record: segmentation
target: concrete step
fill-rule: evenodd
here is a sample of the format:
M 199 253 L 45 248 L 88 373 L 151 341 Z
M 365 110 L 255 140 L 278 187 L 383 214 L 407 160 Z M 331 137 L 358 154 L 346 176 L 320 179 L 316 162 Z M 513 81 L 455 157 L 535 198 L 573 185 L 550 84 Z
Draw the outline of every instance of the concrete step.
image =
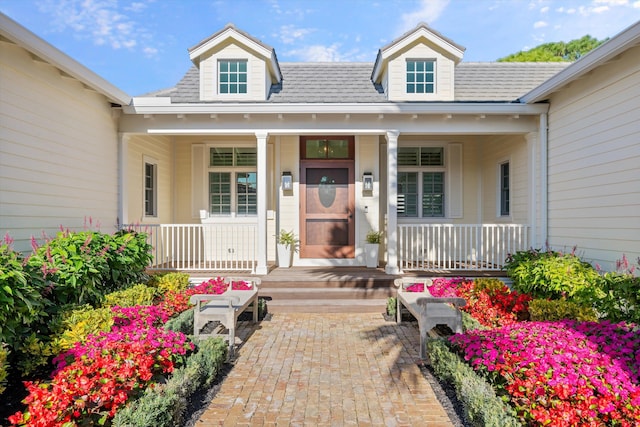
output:
M 395 287 L 357 288 L 350 287 L 342 288 L 333 288 L 311 287 L 304 286 L 293 288 L 271 288 L 259 287 L 259 297 L 269 298 L 276 300 L 284 299 L 293 300 L 304 300 L 323 299 L 330 300 L 353 299 L 359 300 L 376 299 L 385 299 L 395 295 L 396 291 Z
M 339 300 L 333 299 L 314 299 L 310 300 L 288 299 L 280 299 L 276 300 L 267 300 L 267 311 L 270 313 L 379 313 L 382 315 L 386 310 L 387 299 L 343 299 Z

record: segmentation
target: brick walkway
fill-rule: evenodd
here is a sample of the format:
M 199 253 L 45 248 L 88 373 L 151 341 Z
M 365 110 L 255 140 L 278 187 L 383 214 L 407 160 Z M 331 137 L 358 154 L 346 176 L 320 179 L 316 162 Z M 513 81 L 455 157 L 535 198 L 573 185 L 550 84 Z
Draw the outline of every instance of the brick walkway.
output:
M 237 352 L 236 364 L 223 382 L 219 391 L 196 425 L 205 426 L 410 426 L 418 425 L 432 427 L 451 426 L 449 419 L 417 365 L 419 339 L 416 325 L 408 323 L 398 325 L 384 320 L 380 314 L 317 314 L 275 313 L 269 321 L 262 321 L 255 326 L 243 321 L 238 334 L 244 342 Z

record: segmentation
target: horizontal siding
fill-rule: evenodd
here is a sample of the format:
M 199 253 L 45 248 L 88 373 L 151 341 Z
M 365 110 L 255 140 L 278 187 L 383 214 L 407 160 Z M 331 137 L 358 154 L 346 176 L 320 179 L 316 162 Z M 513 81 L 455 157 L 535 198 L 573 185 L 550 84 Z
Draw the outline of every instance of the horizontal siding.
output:
M 130 138 L 128 145 L 126 191 L 128 206 L 127 223 L 148 223 L 152 224 L 173 222 L 172 206 L 173 200 L 173 172 L 172 145 L 169 137 L 161 136 L 138 135 Z M 143 217 L 144 201 L 144 166 L 145 156 L 151 160 L 157 162 L 157 174 L 158 196 L 157 205 L 158 213 L 157 217 Z
M 632 259 L 640 255 L 640 133 L 640 66 L 637 60 L 640 55 L 640 48 L 634 48 L 621 55 L 617 60 L 600 67 L 553 96 L 549 116 L 549 244 L 554 247 L 578 245 L 586 258 L 601 265 L 606 269 L 612 269 L 615 261 L 625 254 Z
M 30 247 L 30 236 L 54 235 L 60 226 L 81 230 L 90 219 L 94 225 L 98 223 L 103 231 L 113 231 L 117 222 L 118 193 L 117 188 L 117 132 L 108 100 L 101 95 L 88 89 L 74 79 L 62 76 L 58 70 L 47 64 L 32 60 L 27 52 L 13 44 L 0 41 L 0 92 L 3 98 L 0 107 L 0 231 L 9 233 L 15 240 L 14 247 L 18 250 L 27 251 Z

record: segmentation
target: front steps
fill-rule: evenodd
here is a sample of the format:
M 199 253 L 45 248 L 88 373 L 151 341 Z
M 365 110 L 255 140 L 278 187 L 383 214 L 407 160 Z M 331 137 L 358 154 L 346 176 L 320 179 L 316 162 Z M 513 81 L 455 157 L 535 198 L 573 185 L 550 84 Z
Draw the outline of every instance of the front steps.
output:
M 262 284 L 259 291 L 259 297 L 267 299 L 267 310 L 271 313 L 295 312 L 305 313 L 384 313 L 386 309 L 387 299 L 395 294 L 395 288 L 392 281 L 398 276 L 386 275 L 382 269 L 371 269 L 342 267 L 326 268 L 313 268 L 298 267 L 289 269 L 274 269 L 267 275 L 262 277 Z

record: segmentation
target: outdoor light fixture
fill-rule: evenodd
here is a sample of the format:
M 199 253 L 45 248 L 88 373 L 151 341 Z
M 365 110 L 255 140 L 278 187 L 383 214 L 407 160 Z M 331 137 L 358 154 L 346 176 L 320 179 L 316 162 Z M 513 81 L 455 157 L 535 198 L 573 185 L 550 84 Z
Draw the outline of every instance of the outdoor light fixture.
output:
M 293 189 L 293 185 L 291 172 L 285 170 L 282 174 L 281 183 L 283 192 L 284 191 L 292 191 Z
M 363 193 L 365 195 L 372 195 L 373 189 L 373 174 L 370 172 L 365 172 L 362 177 Z

